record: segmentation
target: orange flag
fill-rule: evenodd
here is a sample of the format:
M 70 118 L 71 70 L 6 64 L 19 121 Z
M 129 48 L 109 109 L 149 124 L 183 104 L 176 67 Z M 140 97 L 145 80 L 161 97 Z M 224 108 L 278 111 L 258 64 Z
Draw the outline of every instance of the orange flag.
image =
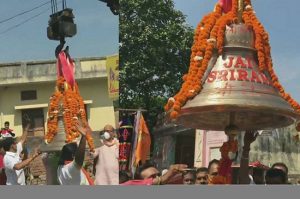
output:
M 146 123 L 144 119 L 143 115 L 141 115 L 139 123 L 138 132 L 138 138 L 135 155 L 135 165 L 137 165 L 140 161 L 144 164 L 146 160 L 150 159 L 150 153 L 151 139 L 149 131 Z

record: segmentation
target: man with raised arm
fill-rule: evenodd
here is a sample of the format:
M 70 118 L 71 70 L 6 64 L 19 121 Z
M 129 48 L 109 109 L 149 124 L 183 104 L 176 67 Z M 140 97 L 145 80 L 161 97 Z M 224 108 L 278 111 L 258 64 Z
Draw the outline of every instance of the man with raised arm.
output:
M 4 139 L 2 143 L 2 147 L 6 152 L 3 160 L 4 164 L 5 172 L 7 179 L 6 184 L 9 185 L 26 185 L 26 181 L 24 172 L 24 168 L 29 165 L 32 161 L 40 155 L 39 149 L 35 149 L 35 150 L 32 156 L 24 160 L 21 159 L 20 155 L 23 150 L 23 146 L 26 141 L 27 137 L 28 131 L 30 124 L 28 124 L 23 132 L 22 136 L 21 137 L 18 143 L 15 138 L 9 137 Z
M 62 185 L 94 185 L 93 181 L 88 173 L 84 170 L 83 165 L 85 155 L 86 139 L 86 135 L 92 132 L 89 127 L 85 128 L 84 128 L 80 125 L 75 126 L 81 134 L 81 138 L 78 146 L 76 142 L 65 144 L 62 149 L 60 158 L 58 164 L 57 176 L 59 184 Z

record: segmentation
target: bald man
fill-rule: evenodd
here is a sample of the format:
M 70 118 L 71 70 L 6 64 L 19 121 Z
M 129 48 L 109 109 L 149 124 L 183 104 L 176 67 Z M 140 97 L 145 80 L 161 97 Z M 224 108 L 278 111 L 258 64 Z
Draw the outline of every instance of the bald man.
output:
M 107 140 L 113 140 L 116 136 L 114 135 L 116 135 L 114 127 L 111 125 L 108 124 L 104 126 L 103 130 L 102 135 L 105 136 L 105 132 L 107 132 L 110 136 L 111 137 Z
M 96 163 L 95 167 L 96 171 L 95 178 L 95 185 L 118 185 L 119 183 L 119 143 L 117 139 L 115 137 L 115 131 L 112 125 L 105 125 L 105 126 L 101 134 L 101 138 L 100 140 L 101 146 L 98 148 L 96 148 L 94 153 L 92 153 L 93 158 L 97 160 Z

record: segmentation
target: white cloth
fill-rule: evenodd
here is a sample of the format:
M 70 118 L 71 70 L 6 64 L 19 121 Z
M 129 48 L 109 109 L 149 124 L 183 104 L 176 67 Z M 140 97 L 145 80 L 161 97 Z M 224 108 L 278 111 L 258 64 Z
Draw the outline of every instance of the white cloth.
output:
M 255 185 L 255 183 L 253 179 L 252 175 L 249 174 L 250 181 L 250 185 Z
M 57 174 L 58 182 L 62 185 L 89 185 L 89 183 L 85 175 L 81 170 L 81 169 L 77 167 L 75 161 L 73 161 L 65 165 L 59 165 L 58 167 Z
M 22 143 L 19 142 L 17 145 L 17 151 L 16 153 L 10 152 L 6 152 L 5 156 L 4 157 L 4 164 L 7 180 L 6 184 L 9 185 L 26 185 L 26 183 L 24 171 L 23 169 L 17 170 L 14 169 L 15 164 L 22 162 L 22 159 L 20 158 L 20 154 L 22 151 L 23 150 Z
M 162 176 L 166 174 L 168 171 L 168 169 L 164 169 L 164 171 L 163 169 L 161 173 L 162 175 Z
M 101 144 L 101 146 L 95 149 L 95 153 L 92 154 L 94 158 L 98 157 L 98 161 L 96 165 L 95 184 L 96 185 L 119 185 L 119 143 L 117 139 L 114 139 L 114 144 L 111 146 L 104 144 L 103 140 L 100 140 Z
M 5 134 L 1 134 L 2 137 L 5 138 L 13 137 L 10 133 L 6 132 Z

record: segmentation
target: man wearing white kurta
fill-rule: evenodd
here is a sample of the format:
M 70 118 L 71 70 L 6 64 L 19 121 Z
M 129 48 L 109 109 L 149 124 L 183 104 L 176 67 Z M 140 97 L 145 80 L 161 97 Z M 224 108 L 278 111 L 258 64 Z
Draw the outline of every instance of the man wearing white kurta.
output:
M 27 136 L 27 133 L 29 126 L 28 124 L 19 142 L 17 143 L 15 139 L 10 137 L 3 140 L 3 147 L 6 152 L 6 153 L 3 160 L 4 164 L 5 172 L 7 177 L 7 181 L 6 184 L 9 185 L 26 185 L 26 181 L 24 171 L 23 169 L 27 166 L 40 154 L 36 148 L 34 155 L 26 160 L 22 161 L 20 155 L 23 149 L 23 145 L 26 140 Z
M 100 147 L 95 149 L 95 152 L 91 154 L 97 161 L 95 167 L 96 165 L 95 185 L 119 185 L 119 144 L 118 140 L 114 137 L 114 128 L 110 125 L 106 125 L 104 128 L 103 139 L 100 140 L 101 144 L 101 146 Z

